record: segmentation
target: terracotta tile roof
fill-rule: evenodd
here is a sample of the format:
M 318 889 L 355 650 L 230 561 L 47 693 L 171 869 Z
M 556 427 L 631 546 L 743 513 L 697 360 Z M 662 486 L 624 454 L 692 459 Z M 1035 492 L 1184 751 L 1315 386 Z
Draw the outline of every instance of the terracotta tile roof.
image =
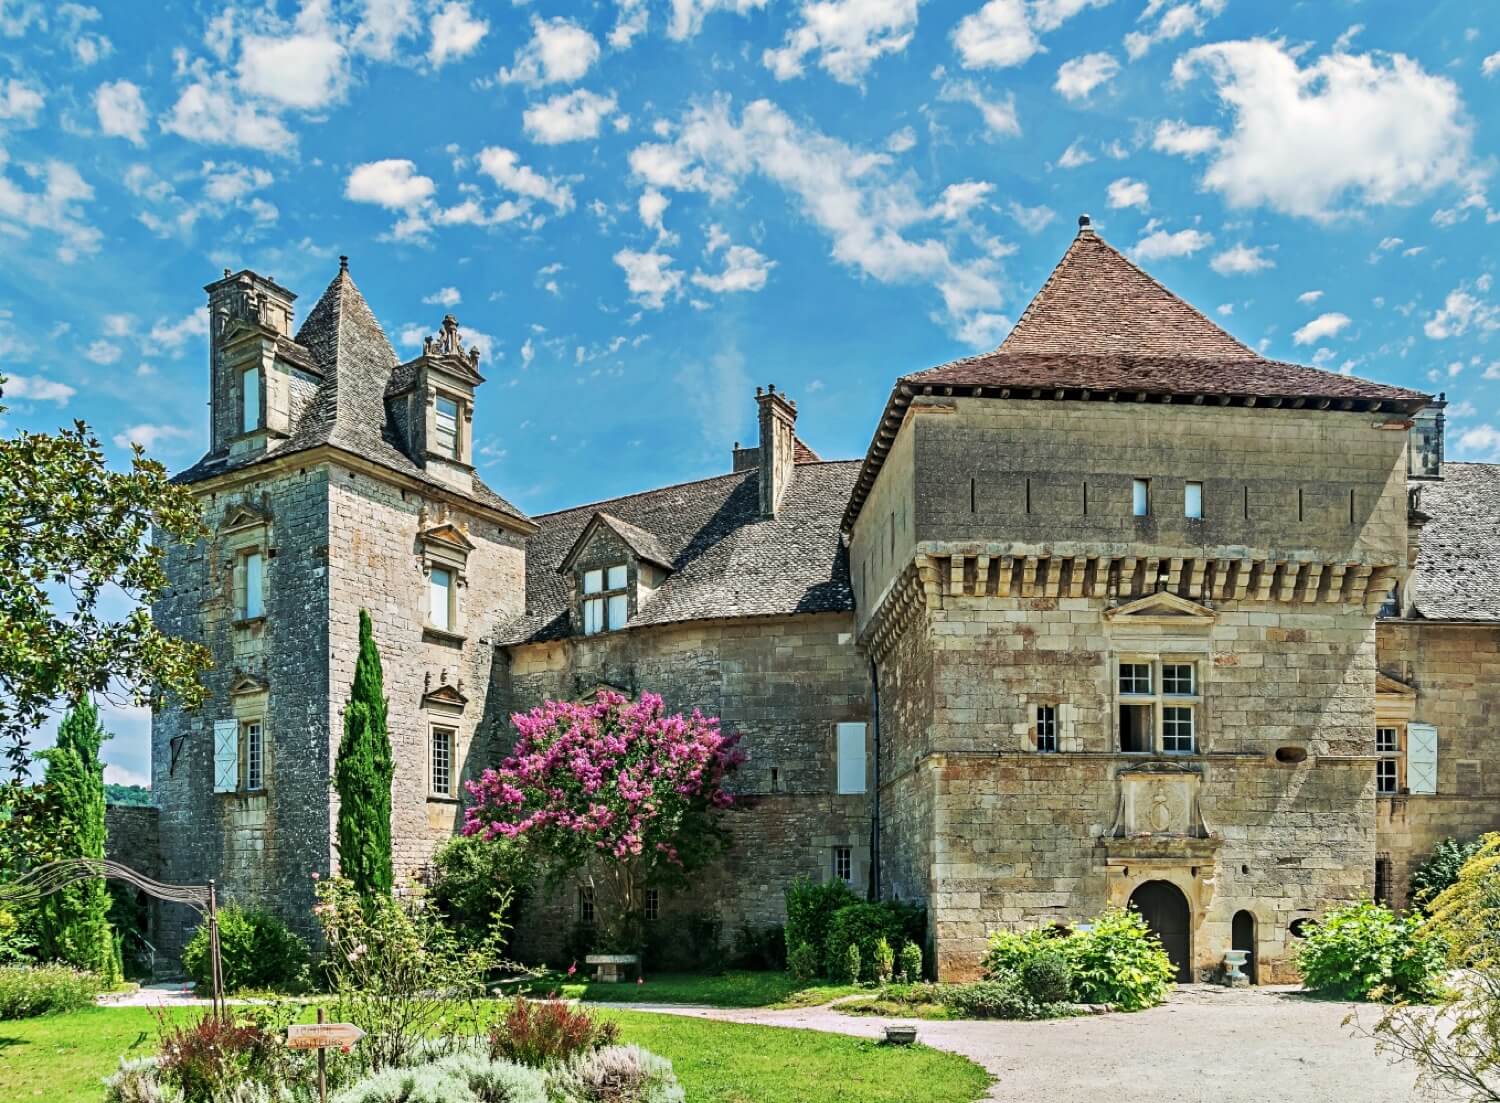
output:
M 500 646 L 562 638 L 574 634 L 568 604 L 568 586 L 557 570 L 586 527 L 600 513 L 650 536 L 672 571 L 628 627 L 709 619 L 851 610 L 854 603 L 838 519 L 859 468 L 859 460 L 800 464 L 776 519 L 763 519 L 759 509 L 758 473 L 753 469 L 601 502 L 534 518 L 540 527 L 527 544 L 527 614 L 500 628 L 495 640 Z
M 923 393 L 1010 399 L 1148 401 L 1201 404 L 1385 411 L 1411 415 L 1431 398 L 1417 391 L 1264 358 L 1162 286 L 1084 225 L 1066 253 L 999 348 L 901 377 L 891 392 L 842 522 L 846 532 L 853 525 L 913 397 Z
M 385 396 L 398 367 L 397 357 L 377 319 L 346 269 L 342 267 L 297 331 L 295 343 L 278 340 L 278 356 L 286 345 L 295 345 L 295 353 L 284 358 L 300 366 L 304 357 L 323 380 L 286 442 L 273 451 L 233 456 L 210 452 L 174 480 L 189 483 L 321 445 L 331 445 L 450 493 L 460 493 L 448 484 L 429 475 L 407 455 L 386 407 Z M 485 485 L 476 475 L 469 499 L 526 523 L 529 519 L 524 513 Z
M 1415 568 L 1414 604 L 1415 616 L 1426 619 L 1500 622 L 1500 464 L 1444 462 L 1441 481 L 1414 483 L 1420 487 L 1420 509 L 1429 519 L 1422 528 L 1418 558 Z
M 794 464 L 814 463 L 823 462 L 821 457 L 799 437 L 794 437 Z

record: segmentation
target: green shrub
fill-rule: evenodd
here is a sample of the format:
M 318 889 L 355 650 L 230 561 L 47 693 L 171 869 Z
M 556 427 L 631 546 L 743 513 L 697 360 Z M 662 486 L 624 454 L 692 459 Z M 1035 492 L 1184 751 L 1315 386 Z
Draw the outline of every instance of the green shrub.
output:
M 1019 931 L 1001 929 L 991 932 L 988 939 L 988 948 L 982 960 L 984 974 L 989 980 L 1019 974 L 1026 962 L 1039 955 L 1060 952 L 1063 947 L 1063 934 L 1057 927 L 1045 926 Z
M 903 941 L 903 916 L 886 903 L 867 903 L 862 902 L 844 906 L 834 914 L 829 924 L 825 947 L 825 960 L 843 963 L 850 945 L 857 947 L 860 959 L 866 975 L 858 979 L 874 979 L 878 943 L 883 940 L 894 945 Z
M 889 941 L 883 937 L 876 941 L 874 949 L 873 978 L 877 983 L 884 984 L 891 982 L 894 970 L 895 956 Z
M 1463 866 L 1483 845 L 1485 837 L 1481 836 L 1462 843 L 1450 837 L 1439 842 L 1425 860 L 1412 872 L 1409 883 L 1409 898 L 1411 907 L 1425 913 L 1430 913 L 1432 900 L 1456 881 Z
M 851 942 L 844 949 L 836 979 L 843 983 L 857 983 L 861 975 L 861 957 L 858 945 Z
M 18 1019 L 53 1013 L 74 1011 L 91 1005 L 95 997 L 104 987 L 102 979 L 96 974 L 59 964 L 0 966 L 0 1020 Z
M 441 846 L 434 856 L 432 878 L 428 888 L 428 901 L 460 940 L 474 945 L 491 939 L 497 946 L 503 944 L 500 935 L 511 927 L 514 916 L 522 906 L 532 866 L 521 845 L 502 836 L 491 840 L 479 835 L 457 835 Z
M 788 970 L 793 979 L 805 983 L 815 979 L 819 974 L 819 954 L 809 943 L 804 942 L 795 946 L 788 955 Z
M 218 915 L 223 981 L 226 993 L 249 990 L 305 991 L 308 986 L 309 946 L 277 917 L 267 912 L 228 905 Z M 198 927 L 182 955 L 183 967 L 202 992 L 212 987 L 212 968 L 209 930 L 206 921 Z
M 787 968 L 787 949 L 784 939 L 784 928 L 780 926 L 757 928 L 744 924 L 736 935 L 731 963 L 736 969 L 774 971 Z
M 128 1060 L 122 1057 L 115 1072 L 105 1079 L 105 1103 L 181 1103 L 181 1093 L 174 1088 L 164 1088 L 160 1083 L 156 1057 Z
M 1097 917 L 1090 929 L 1073 933 L 1061 942 L 1073 972 L 1073 996 L 1078 1002 L 1108 1004 L 1123 1010 L 1137 1010 L 1163 1002 L 1170 990 L 1177 971 L 1158 939 L 1137 911 L 1125 909 L 1108 909 Z
M 685 1095 L 673 1072 L 670 1061 L 635 1046 L 612 1046 L 574 1057 L 565 1065 L 553 1071 L 547 1080 L 552 1100 L 556 1103 L 684 1103 Z
M 1443 966 L 1445 946 L 1416 916 L 1398 916 L 1386 907 L 1364 900 L 1331 910 L 1307 928 L 1307 936 L 1296 954 L 1305 989 L 1342 999 L 1424 1001 L 1434 997 Z
M 1018 976 L 1025 991 L 1040 1004 L 1064 1003 L 1071 999 L 1073 976 L 1072 966 L 1064 953 L 1057 950 L 1047 950 L 1031 957 L 1022 963 Z
M 410 1068 L 385 1068 L 332 1095 L 330 1103 L 479 1103 L 479 1097 L 451 1070 L 432 1065 Z
M 901 979 L 908 983 L 916 983 L 922 979 L 923 969 L 923 958 L 921 946 L 917 941 L 909 941 L 899 950 L 898 959 Z
M 829 927 L 836 912 L 849 905 L 860 903 L 860 898 L 840 880 L 821 884 L 798 878 L 787 887 L 785 895 L 787 918 L 784 929 L 784 942 L 788 948 L 807 943 L 819 955 L 817 975 L 830 975 L 837 965 L 837 960 L 826 956 Z
M 1044 1009 L 1028 994 L 1017 977 L 1007 977 L 1001 980 L 987 980 L 964 984 L 936 986 L 937 999 L 953 1013 L 961 1018 L 1030 1019 L 1045 1017 Z
M 434 1071 L 464 1084 L 480 1103 L 548 1103 L 546 1075 L 539 1070 L 504 1060 L 492 1060 L 480 1054 L 454 1054 L 432 1064 Z

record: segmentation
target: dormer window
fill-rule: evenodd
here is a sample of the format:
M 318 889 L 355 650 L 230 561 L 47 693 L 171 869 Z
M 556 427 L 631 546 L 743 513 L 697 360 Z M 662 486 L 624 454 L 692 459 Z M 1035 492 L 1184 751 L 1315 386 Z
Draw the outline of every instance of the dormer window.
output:
M 627 568 L 623 563 L 603 568 L 588 569 L 583 572 L 583 605 L 584 635 L 591 635 L 624 627 L 628 619 Z
M 241 422 L 241 432 L 250 433 L 262 427 L 261 403 L 260 368 L 256 367 L 243 371 L 241 377 L 241 395 L 242 399 Z
M 459 427 L 459 406 L 456 399 L 440 394 L 435 398 L 433 445 L 433 451 L 448 458 L 458 458 Z

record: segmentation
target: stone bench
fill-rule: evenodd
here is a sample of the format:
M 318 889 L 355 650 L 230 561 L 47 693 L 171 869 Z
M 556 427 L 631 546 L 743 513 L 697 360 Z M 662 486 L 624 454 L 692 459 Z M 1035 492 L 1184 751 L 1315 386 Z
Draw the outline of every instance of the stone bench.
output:
M 640 958 L 636 954 L 619 954 L 615 955 L 601 954 L 598 955 L 588 955 L 585 960 L 587 964 L 595 967 L 595 980 L 599 982 L 618 983 L 623 979 L 623 971 L 625 967 L 633 967 L 639 977 Z

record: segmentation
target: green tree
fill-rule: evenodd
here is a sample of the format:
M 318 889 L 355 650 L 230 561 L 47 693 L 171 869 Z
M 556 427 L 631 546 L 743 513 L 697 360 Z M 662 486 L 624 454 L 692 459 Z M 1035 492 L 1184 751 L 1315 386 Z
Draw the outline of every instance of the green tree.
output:
M 344 729 L 335 766 L 335 784 L 340 800 L 337 830 L 341 872 L 363 897 L 389 894 L 393 886 L 391 839 L 391 792 L 394 764 L 387 728 L 387 702 L 384 696 L 382 668 L 367 610 L 360 610 L 359 649 L 351 694 L 345 710 Z
M 103 765 L 99 757 L 100 746 L 107 737 L 99 723 L 97 708 L 86 698 L 69 710 L 59 728 L 55 747 L 40 754 L 46 763 L 45 785 L 55 794 L 61 829 L 73 839 L 72 857 L 103 859 L 106 839 Z M 43 959 L 63 961 L 114 979 L 120 975 L 115 942 L 108 918 L 110 898 L 103 878 L 92 878 L 51 893 L 37 905 L 35 924 L 37 950 Z
M 196 676 L 209 665 L 209 652 L 200 645 L 164 635 L 152 623 L 148 608 L 167 588 L 163 559 L 168 542 L 196 540 L 203 528 L 192 492 L 169 481 L 164 467 L 135 447 L 129 472 L 108 470 L 100 443 L 82 421 L 52 435 L 23 432 L 0 440 L 0 742 L 17 785 L 27 776 L 30 735 L 58 705 L 111 691 L 144 705 L 156 689 L 175 693 L 189 706 L 200 703 L 204 692 Z M 132 608 L 120 619 L 108 614 L 122 595 Z

